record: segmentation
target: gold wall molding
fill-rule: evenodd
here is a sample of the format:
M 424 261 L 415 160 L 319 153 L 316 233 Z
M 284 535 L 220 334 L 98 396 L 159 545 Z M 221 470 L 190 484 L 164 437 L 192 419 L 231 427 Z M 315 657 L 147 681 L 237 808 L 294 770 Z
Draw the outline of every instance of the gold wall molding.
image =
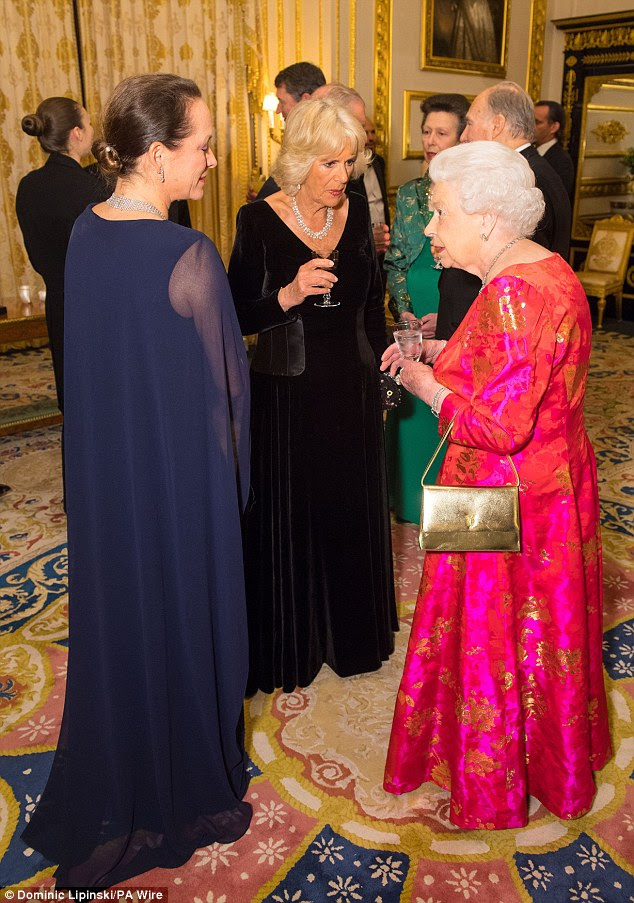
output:
M 354 89 L 355 83 L 356 61 L 356 0 L 350 0 L 349 15 L 349 55 L 348 78 L 347 84 Z
M 604 65 L 612 63 L 622 63 L 630 61 L 634 61 L 634 52 L 614 52 L 616 53 L 596 54 L 586 54 L 581 57 L 585 66 L 597 65 Z
M 628 133 L 628 131 L 624 124 L 618 120 L 608 120 L 598 124 L 591 132 L 600 142 L 608 144 L 615 144 L 620 142 Z
M 620 179 L 589 179 L 583 178 L 580 183 L 579 190 L 579 195 L 585 198 L 590 198 L 619 195 L 627 194 L 629 190 L 630 180 L 626 178 Z
M 303 30 L 302 25 L 303 10 L 302 9 L 302 0 L 295 0 L 295 47 L 296 61 L 299 61 L 303 59 L 302 41 L 302 34 Z
M 340 58 L 341 42 L 340 38 L 341 30 L 341 0 L 336 0 L 335 7 L 335 74 L 333 80 L 339 82 L 341 79 L 340 73 L 341 69 L 340 64 Z
M 563 145 L 567 151 L 569 148 L 571 135 L 572 121 L 572 113 L 573 107 L 578 98 L 578 90 L 575 85 L 576 83 L 576 74 L 572 68 L 566 73 L 564 81 L 563 104 L 565 113 Z M 573 57 L 566 60 L 566 64 L 573 67 L 576 61 Z
M 392 17 L 393 5 L 392 0 L 375 0 L 374 97 L 374 110 L 377 144 L 386 159 L 386 172 L 390 172 L 388 157 L 391 144 L 391 65 L 392 43 Z
M 284 42 L 284 0 L 277 0 L 277 35 L 278 51 L 277 62 L 277 71 L 280 71 L 284 66 L 285 51 Z
M 565 42 L 565 51 L 572 51 L 577 52 L 592 48 L 603 48 L 608 49 L 612 47 L 634 43 L 634 28 L 630 26 L 618 26 L 614 25 L 598 29 L 583 29 L 566 33 Z
M 526 83 L 526 91 L 534 101 L 541 99 L 541 91 L 543 66 L 547 0 L 533 0 L 531 7 L 531 13 L 529 29 L 528 63 Z

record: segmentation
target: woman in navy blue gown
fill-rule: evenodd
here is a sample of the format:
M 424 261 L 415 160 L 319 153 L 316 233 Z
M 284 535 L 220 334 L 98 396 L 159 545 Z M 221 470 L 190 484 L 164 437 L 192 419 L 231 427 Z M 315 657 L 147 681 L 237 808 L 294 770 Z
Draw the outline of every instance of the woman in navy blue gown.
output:
M 242 800 L 248 784 L 243 738 L 243 698 L 247 676 L 247 646 L 240 517 L 249 482 L 248 455 L 249 386 L 245 352 L 224 269 L 214 246 L 203 234 L 167 221 L 168 205 L 177 198 L 201 198 L 206 172 L 217 163 L 209 147 L 211 117 L 195 83 L 169 74 L 128 78 L 114 92 L 104 116 L 104 139 L 93 148 L 102 168 L 118 176 L 114 195 L 80 215 L 71 236 L 66 268 L 66 418 L 69 557 L 69 664 L 65 707 L 58 749 L 43 797 L 23 836 L 26 842 L 58 865 L 58 887 L 108 886 L 155 867 L 179 867 L 198 847 L 237 840 L 248 828 L 252 807 Z

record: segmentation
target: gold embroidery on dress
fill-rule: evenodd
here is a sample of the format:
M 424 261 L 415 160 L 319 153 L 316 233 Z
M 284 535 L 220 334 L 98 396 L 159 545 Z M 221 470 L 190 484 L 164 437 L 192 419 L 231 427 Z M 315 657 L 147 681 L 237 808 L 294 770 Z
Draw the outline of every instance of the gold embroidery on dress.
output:
M 405 705 L 409 707 L 413 708 L 415 704 L 413 698 L 400 689 L 397 695 L 397 702 L 402 705 Z
M 519 309 L 515 299 L 509 292 L 508 294 L 502 294 L 498 297 L 497 301 L 504 332 L 508 333 L 526 329 L 526 320 L 520 304 Z
M 519 612 L 520 617 L 545 623 L 550 623 L 552 619 L 548 608 L 548 604 L 545 599 L 536 597 L 531 595 L 526 600 Z
M 500 711 L 494 706 L 483 696 L 478 698 L 474 691 L 470 691 L 468 700 L 462 700 L 457 703 L 456 708 L 456 717 L 459 722 L 472 728 L 479 734 L 491 731 L 494 727 L 496 718 L 500 717 Z
M 439 651 L 440 642 L 443 635 L 449 633 L 453 629 L 454 623 L 454 619 L 437 618 L 430 636 L 421 638 L 414 648 L 414 653 L 418 655 L 424 656 L 429 659 L 431 656 Z
M 595 535 L 582 545 L 582 555 L 584 560 L 584 564 L 595 562 L 598 554 L 598 537 Z
M 431 778 L 436 784 L 446 790 L 451 790 L 451 772 L 447 761 L 440 761 L 439 764 L 435 765 L 431 772 Z
M 543 640 L 537 644 L 536 653 L 536 662 L 538 666 L 543 667 L 546 672 L 556 676 L 563 684 L 567 676 L 574 677 L 579 675 L 581 660 L 581 649 L 574 649 L 554 648 L 551 644 Z
M 589 721 L 595 723 L 598 721 L 599 709 L 599 703 L 597 698 L 591 698 L 588 703 L 588 717 Z
M 560 484 L 565 495 L 570 495 L 572 490 L 572 483 L 569 471 L 567 470 L 559 470 L 555 472 L 555 477 L 558 483 Z
M 566 390 L 568 401 L 573 400 L 582 386 L 586 384 L 588 369 L 588 361 L 581 362 L 572 362 L 565 365 L 563 369 L 563 374 L 566 386 Z
M 504 661 L 499 661 L 497 668 L 497 678 L 504 690 L 509 691 L 512 687 L 515 679 L 513 674 L 506 670 L 506 666 Z
M 465 773 L 470 774 L 474 774 L 478 776 L 483 776 L 497 770 L 501 769 L 501 764 L 494 759 L 478 749 L 467 751 L 465 757 Z
M 545 716 L 547 709 L 543 694 L 537 684 L 535 675 L 530 674 L 526 685 L 522 686 L 521 690 L 522 708 L 525 714 L 527 721 L 530 717 L 538 721 Z

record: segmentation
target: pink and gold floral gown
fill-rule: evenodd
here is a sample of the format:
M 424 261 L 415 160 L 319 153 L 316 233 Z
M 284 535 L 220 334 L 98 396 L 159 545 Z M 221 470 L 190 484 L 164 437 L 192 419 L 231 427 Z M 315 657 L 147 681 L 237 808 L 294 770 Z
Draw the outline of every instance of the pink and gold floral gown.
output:
M 583 421 L 583 403 L 591 345 L 591 321 L 586 297 L 570 267 L 556 254 L 540 262 L 509 267 L 486 286 L 433 366 L 437 380 L 454 392 L 442 404 L 439 431 L 456 415 L 439 482 L 446 484 L 494 485 L 514 482 L 507 455 L 512 455 L 520 477 L 521 553 L 427 553 L 394 718 L 385 772 L 384 789 L 401 795 L 430 780 L 451 792 L 451 821 L 463 828 L 513 828 L 526 824 L 528 793 L 559 817 L 571 820 L 590 809 L 595 791 L 593 772 L 604 765 L 611 754 L 602 666 L 602 572 L 596 463 Z

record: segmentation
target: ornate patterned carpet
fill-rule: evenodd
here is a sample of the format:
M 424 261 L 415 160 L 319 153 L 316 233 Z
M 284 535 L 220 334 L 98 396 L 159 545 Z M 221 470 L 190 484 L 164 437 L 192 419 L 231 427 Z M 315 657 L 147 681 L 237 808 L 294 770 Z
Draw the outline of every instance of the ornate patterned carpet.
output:
M 8 423 L 35 417 L 41 417 L 58 413 L 55 387 L 50 355 L 48 346 L 29 350 L 18 350 L 0 355 L 0 427 Z
M 598 793 L 591 813 L 575 822 L 560 822 L 533 800 L 529 825 L 522 830 L 460 832 L 449 823 L 447 794 L 431 784 L 398 799 L 383 792 L 381 785 L 387 739 L 421 567 L 414 526 L 395 523 L 393 538 L 402 627 L 393 659 L 377 673 L 342 681 L 325 668 L 310 688 L 290 694 L 259 695 L 247 703 L 248 744 L 253 776 L 248 794 L 255 812 L 249 833 L 237 843 L 200 849 L 181 870 L 151 872 L 121 887 L 168 888 L 170 903 L 395 903 L 449 903 L 468 900 L 483 903 L 634 903 L 634 542 L 634 475 L 632 456 L 634 429 L 634 338 L 607 332 L 595 338 L 586 417 L 599 461 L 605 555 L 606 602 L 604 659 L 615 756 L 597 778 Z M 24 845 L 18 837 L 35 806 L 49 771 L 61 714 L 67 651 L 65 526 L 59 472 L 59 427 L 0 439 L 0 481 L 13 487 L 0 501 L 0 885 L 13 887 L 51 887 L 53 866 Z

